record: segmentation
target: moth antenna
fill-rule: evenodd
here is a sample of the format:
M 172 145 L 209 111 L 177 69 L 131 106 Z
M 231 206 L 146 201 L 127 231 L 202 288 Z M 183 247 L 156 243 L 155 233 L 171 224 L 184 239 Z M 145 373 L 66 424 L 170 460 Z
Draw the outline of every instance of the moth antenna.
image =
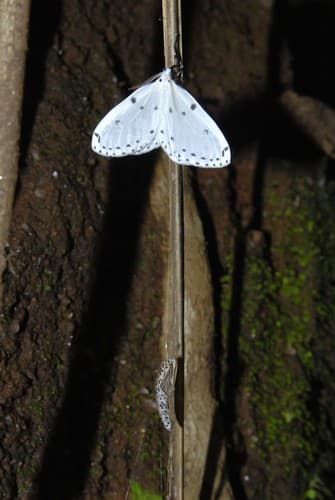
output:
M 161 74 L 161 72 L 158 73 L 150 77 L 143 82 L 143 83 L 130 87 L 129 90 L 136 90 L 142 86 L 150 83 L 158 79 Z

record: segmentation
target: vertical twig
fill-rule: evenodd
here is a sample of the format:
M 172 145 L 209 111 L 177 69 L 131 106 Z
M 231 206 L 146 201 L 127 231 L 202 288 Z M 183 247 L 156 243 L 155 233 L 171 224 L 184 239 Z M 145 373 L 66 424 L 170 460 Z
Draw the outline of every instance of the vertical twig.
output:
M 29 0 L 19 2 L 15 0 L 0 0 L 0 100 L 1 104 L 0 111 L 0 311 L 1 309 L 2 295 L 1 286 L 3 270 L 5 266 L 4 249 L 7 243 L 9 225 L 11 216 L 14 193 L 17 177 L 18 149 L 18 143 L 20 131 L 20 120 L 26 51 L 30 4 Z
M 173 329 L 167 340 L 168 354 L 177 359 L 178 363 L 177 383 L 175 389 L 175 399 L 176 403 L 172 409 L 175 414 L 177 408 L 179 419 L 175 418 L 172 429 L 169 448 L 168 498 L 183 500 L 184 480 L 184 444 L 183 423 L 184 349 L 184 244 L 183 217 L 183 167 L 170 161 L 169 165 L 170 199 L 170 264 L 169 268 L 170 276 L 170 300 L 172 301 Z M 164 44 L 165 67 L 177 66 L 182 67 L 181 0 L 162 0 Z

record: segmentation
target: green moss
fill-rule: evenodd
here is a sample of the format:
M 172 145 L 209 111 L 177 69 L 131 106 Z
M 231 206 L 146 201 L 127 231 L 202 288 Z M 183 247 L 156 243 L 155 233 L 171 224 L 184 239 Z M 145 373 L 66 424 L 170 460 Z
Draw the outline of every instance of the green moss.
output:
M 36 416 L 42 417 L 44 414 L 44 404 L 41 396 L 38 393 L 38 395 L 32 398 L 29 404 L 29 409 L 30 413 Z
M 335 317 L 334 295 L 335 271 L 335 249 L 334 236 L 331 243 L 327 237 L 332 231 L 326 227 L 329 222 L 329 206 L 321 207 L 320 194 L 300 180 L 293 187 L 285 200 L 277 200 L 275 191 L 269 195 L 271 201 L 267 211 L 270 215 L 269 225 L 280 227 L 283 231 L 276 231 L 276 239 L 266 253 L 269 258 L 248 245 L 245 237 L 246 251 L 244 262 L 243 288 L 241 292 L 242 311 L 238 344 L 239 355 L 246 368 L 242 382 L 242 390 L 247 396 L 251 412 L 249 426 L 253 434 L 248 445 L 256 448 L 267 472 L 267 480 L 271 483 L 273 474 L 295 478 L 310 499 L 313 488 L 308 486 L 319 453 L 320 439 L 320 424 L 312 410 L 313 394 L 312 383 L 317 375 L 316 346 L 319 342 L 321 323 L 329 323 L 329 318 Z M 224 316 L 224 337 L 227 337 L 232 294 L 233 259 L 231 255 L 226 262 L 226 272 L 222 279 L 222 305 Z M 278 210 L 279 201 L 281 208 L 286 202 L 287 208 Z M 294 202 L 297 198 L 300 204 L 294 208 Z M 329 295 L 325 302 L 325 292 Z
M 297 305 L 304 291 L 305 281 L 300 274 L 295 280 L 290 269 L 274 274 L 263 258 L 248 256 L 246 260 L 246 268 L 242 333 L 239 346 L 241 355 L 248 366 L 245 383 L 250 396 L 250 401 L 254 411 L 258 448 L 264 459 L 275 455 L 284 468 L 290 470 L 293 466 L 298 448 L 304 454 L 305 460 L 311 461 L 312 453 L 310 445 L 312 428 L 306 436 L 306 422 L 309 418 L 306 402 L 309 389 L 309 384 L 305 376 L 306 371 L 311 369 L 312 355 L 306 333 L 312 320 L 302 305 L 303 311 Z
M 155 493 L 150 492 L 141 487 L 138 482 L 134 481 L 130 481 L 130 500 L 161 500 L 162 498 L 161 496 Z

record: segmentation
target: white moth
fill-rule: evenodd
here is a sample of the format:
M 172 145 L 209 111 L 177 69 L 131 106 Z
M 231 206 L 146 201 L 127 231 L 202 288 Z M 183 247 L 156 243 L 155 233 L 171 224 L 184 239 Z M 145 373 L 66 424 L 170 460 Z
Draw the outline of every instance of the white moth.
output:
M 169 405 L 169 397 L 172 392 L 174 388 L 175 379 L 176 375 L 176 358 L 168 358 L 162 362 L 160 366 L 159 374 L 156 381 L 156 398 L 158 410 L 161 420 L 165 428 L 170 432 L 172 428 Z
M 98 154 L 108 157 L 119 157 L 129 155 L 139 155 L 160 147 L 164 150 L 171 160 L 179 164 L 190 165 L 198 167 L 225 167 L 231 162 L 231 155 L 229 146 L 222 132 L 213 120 L 187 91 L 173 81 L 171 68 L 166 68 L 157 76 L 156 80 L 146 83 L 117 105 L 101 120 L 93 132 L 92 141 L 92 149 Z

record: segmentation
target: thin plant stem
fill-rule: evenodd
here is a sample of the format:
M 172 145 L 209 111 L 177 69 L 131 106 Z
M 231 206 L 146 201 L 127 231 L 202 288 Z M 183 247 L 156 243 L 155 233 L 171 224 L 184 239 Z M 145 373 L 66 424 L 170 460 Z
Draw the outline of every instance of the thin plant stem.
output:
M 6 265 L 5 248 L 8 243 L 8 238 L 15 188 L 17 180 L 19 150 L 18 147 L 20 131 L 20 119 L 23 89 L 29 23 L 30 5 L 30 0 L 20 1 L 15 0 L 0 0 L 0 100 L 1 104 L 0 113 L 0 311 L 2 302 L 2 274 Z
M 168 487 L 168 499 L 183 500 L 184 480 L 184 443 L 183 420 L 184 370 L 184 243 L 183 212 L 183 167 L 169 160 L 170 211 L 170 225 L 169 292 L 171 303 L 171 309 L 173 317 L 172 331 L 168 333 L 166 341 L 168 354 L 177 359 L 178 371 L 174 394 L 174 400 L 171 406 L 172 414 L 178 413 L 178 419 L 174 417 L 169 446 Z M 177 66 L 180 71 L 182 66 L 181 0 L 162 0 L 164 45 L 165 67 Z

